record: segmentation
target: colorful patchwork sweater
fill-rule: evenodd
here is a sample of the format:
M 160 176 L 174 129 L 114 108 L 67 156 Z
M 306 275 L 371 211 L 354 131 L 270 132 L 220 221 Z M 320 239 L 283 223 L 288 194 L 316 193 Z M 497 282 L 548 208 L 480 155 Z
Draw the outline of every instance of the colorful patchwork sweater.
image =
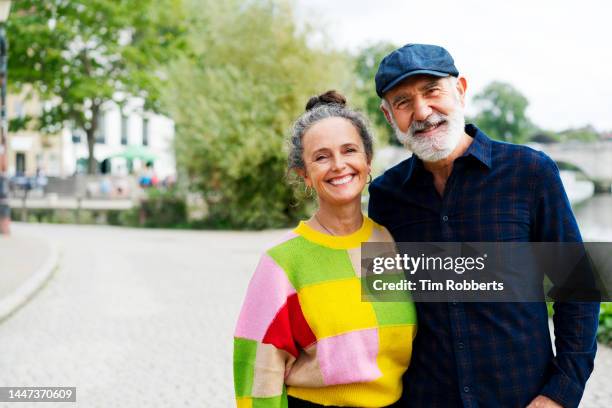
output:
M 371 407 L 379 407 L 391 404 L 399 399 L 402 389 L 401 377 L 409 365 L 412 349 L 412 341 L 416 333 L 416 312 L 412 302 L 362 302 L 360 281 L 361 265 L 360 242 L 392 242 L 392 238 L 385 228 L 365 216 L 363 226 L 353 234 L 346 236 L 332 236 L 318 232 L 303 222 L 278 244 L 267 250 L 261 258 L 250 283 L 238 321 L 234 341 L 234 380 L 238 407 L 287 407 L 287 395 L 324 405 Z

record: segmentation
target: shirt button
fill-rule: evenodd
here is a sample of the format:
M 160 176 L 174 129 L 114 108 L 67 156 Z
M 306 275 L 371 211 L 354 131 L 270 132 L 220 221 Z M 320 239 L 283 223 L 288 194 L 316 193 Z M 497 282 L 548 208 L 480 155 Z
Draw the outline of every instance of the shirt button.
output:
M 467 386 L 466 386 L 463 388 L 464 392 L 468 393 L 470 390 L 471 389 Z
M 459 342 L 458 344 L 458 348 L 461 350 L 464 349 L 464 344 L 463 342 Z
M 446 215 L 445 214 L 442 218 L 442 219 L 444 222 L 448 221 L 448 216 Z

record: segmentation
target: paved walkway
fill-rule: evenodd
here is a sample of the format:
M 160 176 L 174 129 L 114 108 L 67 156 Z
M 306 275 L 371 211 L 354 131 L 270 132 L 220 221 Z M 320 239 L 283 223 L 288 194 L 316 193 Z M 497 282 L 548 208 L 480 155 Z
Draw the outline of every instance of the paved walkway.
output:
M 30 236 L 21 232 L 20 227 L 9 236 L 0 235 L 0 300 L 10 294 L 22 284 L 37 270 L 42 266 L 50 254 L 51 249 L 48 243 L 44 239 L 34 236 Z
M 233 406 L 232 361 L 232 333 L 249 278 L 264 247 L 283 232 L 271 231 L 258 233 L 143 230 L 110 227 L 22 224 L 14 224 L 15 232 L 22 235 L 40 234 L 54 240 L 63 252 L 61 266 L 44 288 L 27 304 L 0 325 L 0 386 L 77 386 L 77 407 L 202 407 L 221 408 Z M 609 375 L 612 371 L 612 351 L 601 346 L 583 407 L 612 407 Z M 39 408 L 43 405 L 19 403 L 19 408 Z

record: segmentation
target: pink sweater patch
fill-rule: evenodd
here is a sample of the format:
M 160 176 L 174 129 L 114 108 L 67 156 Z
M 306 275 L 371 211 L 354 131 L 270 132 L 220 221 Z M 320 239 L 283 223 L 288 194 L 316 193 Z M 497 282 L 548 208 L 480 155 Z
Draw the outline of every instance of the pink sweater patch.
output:
M 351 332 L 319 340 L 317 344 L 317 358 L 323 375 L 323 379 L 326 385 L 344 384 L 373 381 L 382 375 L 376 361 L 379 348 L 379 341 L 377 328 Z
M 246 297 L 239 317 L 235 333 L 235 337 L 247 338 L 261 342 L 269 326 L 280 309 L 285 305 L 288 296 L 297 293 L 287 278 L 285 273 L 276 263 L 273 259 L 265 253 L 261 258 L 254 274 L 249 284 Z

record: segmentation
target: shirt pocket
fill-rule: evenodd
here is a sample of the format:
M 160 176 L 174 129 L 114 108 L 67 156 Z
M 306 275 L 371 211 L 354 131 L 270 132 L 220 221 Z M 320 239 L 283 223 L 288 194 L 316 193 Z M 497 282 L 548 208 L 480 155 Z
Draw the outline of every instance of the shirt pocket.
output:
M 500 242 L 505 241 L 524 242 L 529 241 L 530 237 L 530 214 L 527 206 L 517 205 L 510 209 L 500 209 L 492 208 L 475 212 L 463 220 L 468 224 L 473 224 L 472 228 L 476 233 L 478 241 L 487 241 Z

